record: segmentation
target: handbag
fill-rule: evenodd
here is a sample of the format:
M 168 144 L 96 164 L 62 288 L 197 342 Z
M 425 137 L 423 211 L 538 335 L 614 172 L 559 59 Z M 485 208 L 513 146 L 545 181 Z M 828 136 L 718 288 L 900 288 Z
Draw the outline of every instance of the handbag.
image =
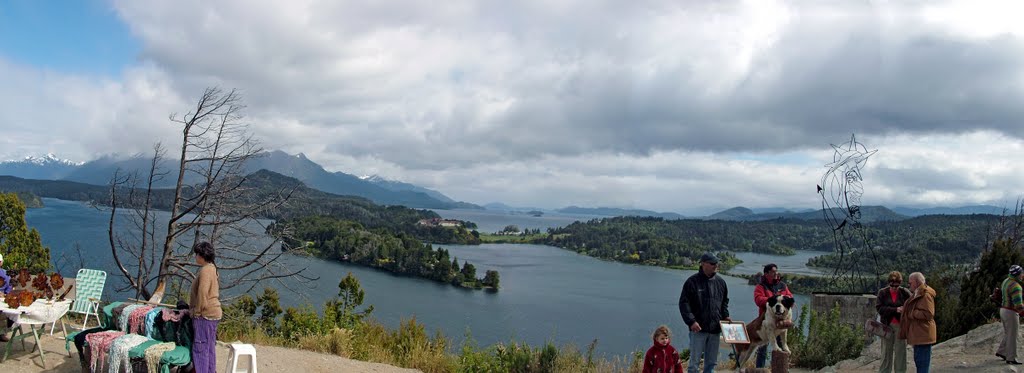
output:
M 893 334 L 893 330 L 890 326 L 875 320 L 870 319 L 866 321 L 864 327 L 867 332 L 872 335 L 885 338 Z

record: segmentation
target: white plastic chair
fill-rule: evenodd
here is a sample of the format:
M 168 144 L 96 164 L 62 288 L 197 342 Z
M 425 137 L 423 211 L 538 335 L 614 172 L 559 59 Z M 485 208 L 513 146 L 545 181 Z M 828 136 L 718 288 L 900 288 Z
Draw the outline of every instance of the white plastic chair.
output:
M 5 361 L 9 354 L 14 341 L 21 340 L 23 348 L 25 348 L 25 338 L 34 338 L 35 344 L 32 352 L 38 349 L 43 368 L 47 369 L 43 350 L 40 345 L 39 332 L 45 333 L 45 324 L 54 323 L 60 320 L 65 338 L 67 337 L 66 327 L 62 318 L 66 315 L 70 308 L 72 301 L 51 302 L 43 300 L 39 300 L 27 307 L 20 307 L 14 310 L 3 310 L 7 316 L 14 319 L 14 332 L 8 342 L 1 362 Z M 29 326 L 32 334 L 25 333 L 21 328 L 25 325 Z M 37 332 L 36 326 L 41 326 Z M 72 355 L 68 351 L 69 358 Z
M 258 373 L 257 369 L 256 350 L 251 344 L 231 343 L 230 346 L 230 351 L 231 355 L 227 363 L 227 373 L 235 373 L 240 372 L 237 370 L 239 363 L 239 358 L 242 356 L 249 356 L 249 369 L 244 372 L 253 373 Z

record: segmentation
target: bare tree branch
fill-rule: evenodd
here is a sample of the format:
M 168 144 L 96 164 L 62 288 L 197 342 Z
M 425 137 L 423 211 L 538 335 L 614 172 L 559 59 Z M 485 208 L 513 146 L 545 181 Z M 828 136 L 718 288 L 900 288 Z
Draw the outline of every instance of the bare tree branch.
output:
M 266 235 L 266 225 L 260 219 L 277 210 L 292 196 L 295 188 L 269 191 L 266 186 L 255 185 L 245 176 L 247 162 L 261 154 L 263 150 L 249 132 L 248 125 L 242 122 L 242 97 L 236 90 L 226 91 L 213 87 L 205 90 L 192 109 L 183 115 L 171 114 L 168 119 L 181 127 L 181 146 L 172 172 L 165 171 L 162 162 L 166 152 L 159 143 L 155 147 L 146 177 L 116 175 L 111 184 L 111 216 L 109 224 L 110 245 L 120 272 L 130 288 L 135 288 L 137 298 L 159 301 L 172 278 L 191 283 L 194 278 L 191 246 L 200 241 L 209 241 L 218 248 L 218 268 L 222 273 L 222 290 L 245 284 L 254 287 L 262 281 L 295 278 L 300 282 L 313 280 L 303 274 L 305 268 L 287 268 L 281 264 L 280 238 Z M 119 208 L 129 209 L 131 243 L 114 234 Z M 157 197 L 169 211 L 165 228 L 158 232 L 153 207 Z M 175 177 L 173 189 L 156 193 L 157 182 L 167 176 Z M 143 188 L 136 188 L 139 178 L 144 180 Z M 122 263 L 122 257 L 131 257 L 130 264 Z M 156 237 L 163 233 L 163 241 Z

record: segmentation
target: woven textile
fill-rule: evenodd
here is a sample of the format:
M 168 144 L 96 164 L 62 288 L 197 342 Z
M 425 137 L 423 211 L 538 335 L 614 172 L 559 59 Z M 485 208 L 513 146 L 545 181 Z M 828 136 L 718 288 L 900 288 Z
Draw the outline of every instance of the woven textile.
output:
M 134 309 L 129 316 L 129 332 L 135 334 L 144 334 L 144 325 L 146 314 L 154 308 L 153 306 L 145 306 Z
M 155 307 L 146 314 L 144 323 L 145 329 L 143 334 L 151 338 L 154 338 L 153 333 L 156 318 L 162 314 L 163 307 Z
M 117 304 L 116 306 L 112 307 L 109 315 L 106 315 L 106 308 L 111 306 L 104 307 L 104 315 L 110 317 L 104 322 L 103 326 L 113 330 L 117 328 L 119 318 L 125 308 L 132 304 L 121 302 L 112 302 L 111 305 Z
M 122 367 L 127 372 L 131 372 L 130 360 L 127 352 L 132 348 L 142 343 L 146 342 L 149 338 L 136 334 L 127 334 L 115 339 L 112 343 L 109 350 L 109 360 L 107 373 L 120 373 Z
M 140 305 L 130 305 L 125 307 L 118 319 L 118 329 L 127 333 L 130 331 L 129 326 L 130 316 L 133 311 L 144 306 Z
M 102 332 L 90 334 L 85 337 L 86 341 L 90 348 L 90 370 L 93 372 L 101 371 L 102 366 L 105 359 L 106 353 L 111 343 L 117 338 L 124 335 L 124 333 L 120 331 L 108 331 L 106 332 Z
M 157 373 L 158 371 L 160 361 L 164 353 L 175 349 L 176 345 L 172 342 L 167 342 L 154 345 L 149 348 L 145 351 L 146 364 L 148 373 Z
M 162 315 L 162 319 L 165 321 L 172 321 L 176 322 L 180 321 L 185 312 L 174 310 L 164 308 Z

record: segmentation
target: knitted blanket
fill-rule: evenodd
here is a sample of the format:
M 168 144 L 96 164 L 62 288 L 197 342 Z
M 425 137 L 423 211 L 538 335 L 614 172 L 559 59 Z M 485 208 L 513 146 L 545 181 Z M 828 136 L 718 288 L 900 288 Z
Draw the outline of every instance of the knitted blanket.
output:
M 131 313 L 135 310 L 141 307 L 145 307 L 142 305 L 128 305 L 122 312 L 118 320 L 118 326 L 119 330 L 126 332 L 130 331 L 129 327 L 130 317 Z
M 130 373 L 131 369 L 130 360 L 127 352 L 134 347 L 149 340 L 147 337 L 135 334 L 127 334 L 115 339 L 110 346 L 109 353 L 108 373 L 119 373 L 123 367 L 126 372 Z
M 105 332 L 102 332 L 90 334 L 86 336 L 86 341 L 90 348 L 90 357 L 91 355 L 90 370 L 94 373 L 101 370 L 105 357 L 106 352 L 111 344 L 116 338 L 124 335 L 125 333 L 118 331 L 109 331 Z
M 148 312 L 155 308 L 152 306 L 145 306 L 134 309 L 129 316 L 129 332 L 136 334 L 143 334 L 145 325 L 145 319 Z
M 177 322 L 181 320 L 185 313 L 184 311 L 173 310 L 165 308 L 164 307 L 162 315 L 162 319 L 165 321 L 172 321 Z
M 154 345 L 145 350 L 145 357 L 147 364 L 148 373 L 157 373 L 160 361 L 164 353 L 175 349 L 176 345 L 172 342 L 167 342 Z
M 145 318 L 145 322 L 144 335 L 153 338 L 153 329 L 154 331 L 156 317 L 162 314 L 163 307 L 155 307 L 146 314 Z

